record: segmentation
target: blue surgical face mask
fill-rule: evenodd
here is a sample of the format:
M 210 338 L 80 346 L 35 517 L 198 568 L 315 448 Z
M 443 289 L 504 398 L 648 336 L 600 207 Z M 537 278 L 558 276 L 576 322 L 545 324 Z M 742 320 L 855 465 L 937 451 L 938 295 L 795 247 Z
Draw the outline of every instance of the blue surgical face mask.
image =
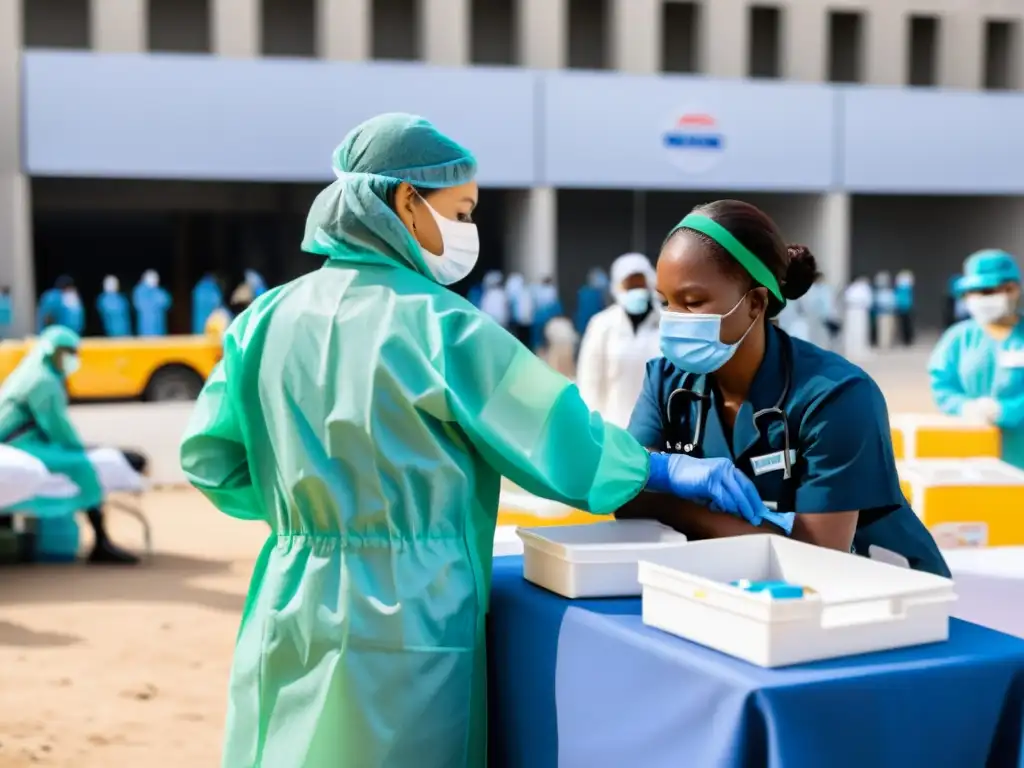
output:
M 646 288 L 636 288 L 618 293 L 615 298 L 618 304 L 628 313 L 634 315 L 639 315 L 648 311 L 651 299 L 650 290 Z
M 721 326 L 723 318 L 731 314 L 744 302 L 742 298 L 733 309 L 724 315 L 663 311 L 660 320 L 660 343 L 662 355 L 683 372 L 701 375 L 716 372 L 731 359 L 757 321 L 757 317 L 737 342 L 730 344 L 721 341 Z

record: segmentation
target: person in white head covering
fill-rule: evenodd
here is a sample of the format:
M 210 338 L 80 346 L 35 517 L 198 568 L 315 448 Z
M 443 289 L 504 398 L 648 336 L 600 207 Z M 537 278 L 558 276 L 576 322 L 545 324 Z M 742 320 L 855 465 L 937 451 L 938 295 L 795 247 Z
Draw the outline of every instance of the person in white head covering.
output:
M 896 295 L 892 285 L 892 279 L 890 273 L 886 271 L 881 271 L 875 277 L 874 307 L 877 326 L 877 344 L 880 349 L 885 350 L 892 349 L 895 343 L 896 333 Z
M 895 302 L 899 320 L 901 341 L 904 346 L 912 346 L 914 342 L 914 320 L 913 316 L 914 300 L 914 276 L 911 270 L 902 270 L 897 274 L 895 282 Z
M 656 279 L 654 268 L 646 256 L 636 253 L 627 253 L 612 263 L 610 287 L 614 303 L 594 316 L 587 326 L 582 340 L 578 363 L 578 387 L 586 403 L 611 423 L 626 427 L 643 385 L 647 361 L 660 355 L 659 319 L 660 311 L 652 295 Z
M 863 360 L 870 355 L 870 314 L 872 310 L 874 295 L 870 282 L 866 277 L 859 277 L 847 287 L 844 295 L 845 313 L 843 328 L 845 355 L 850 360 Z
M 518 340 L 525 345 L 529 346 L 532 327 L 534 320 L 534 306 L 532 293 L 528 288 L 522 274 L 512 272 L 507 279 L 505 285 L 505 292 L 509 303 L 510 321 L 509 329 Z
M 510 321 L 508 296 L 502 284 L 503 277 L 500 271 L 491 271 L 486 274 L 483 281 L 484 290 L 481 302 L 481 310 L 501 326 L 507 329 Z

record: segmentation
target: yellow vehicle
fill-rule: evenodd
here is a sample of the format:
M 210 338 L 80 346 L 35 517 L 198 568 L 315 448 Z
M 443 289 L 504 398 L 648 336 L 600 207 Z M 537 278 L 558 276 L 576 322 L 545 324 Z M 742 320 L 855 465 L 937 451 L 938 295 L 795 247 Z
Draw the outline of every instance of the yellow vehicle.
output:
M 223 353 L 219 336 L 211 334 L 161 337 L 83 338 L 80 348 L 81 368 L 68 379 L 68 391 L 72 400 L 108 400 L 141 399 L 150 401 L 194 400 Z M 11 340 L 0 342 L 0 381 L 12 372 L 34 343 L 34 338 L 21 341 Z

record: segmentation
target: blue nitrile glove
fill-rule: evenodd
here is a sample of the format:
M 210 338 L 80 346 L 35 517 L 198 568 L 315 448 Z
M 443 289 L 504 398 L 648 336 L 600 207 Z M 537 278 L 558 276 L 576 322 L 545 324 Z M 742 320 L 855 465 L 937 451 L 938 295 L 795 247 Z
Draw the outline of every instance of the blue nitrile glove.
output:
M 681 498 L 712 506 L 721 511 L 740 516 L 754 525 L 759 525 L 766 510 L 753 483 L 727 459 L 698 459 L 682 454 L 651 453 L 650 468 L 646 489 L 655 492 L 670 493 Z

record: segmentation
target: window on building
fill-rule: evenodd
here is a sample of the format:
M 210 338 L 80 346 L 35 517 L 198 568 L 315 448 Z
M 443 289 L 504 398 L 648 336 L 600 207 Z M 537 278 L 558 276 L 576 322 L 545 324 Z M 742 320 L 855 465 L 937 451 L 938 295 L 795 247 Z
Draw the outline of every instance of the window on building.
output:
M 1017 22 L 991 20 L 986 23 L 984 62 L 984 87 L 993 90 L 1006 90 L 1018 88 L 1020 81 L 1017 72 L 1020 65 L 1020 26 Z
M 207 53 L 211 51 L 210 19 L 209 0 L 149 0 L 148 27 L 148 43 L 150 50 L 168 52 Z
M 751 77 L 762 78 L 779 78 L 781 70 L 781 9 L 771 6 L 751 6 L 750 11 L 750 42 L 749 73 Z
M 939 19 L 934 16 L 926 16 L 916 15 L 911 16 L 909 30 L 910 39 L 909 52 L 909 85 L 914 86 L 928 87 L 937 85 Z
M 422 22 L 419 11 L 419 0 L 372 0 L 372 57 L 376 59 L 399 60 L 417 60 L 421 58 L 420 31 Z
M 609 44 L 610 40 L 609 11 L 606 0 L 569 0 L 569 17 L 568 30 L 569 34 L 568 57 L 569 68 L 590 69 L 604 69 L 609 67 Z
M 839 83 L 856 83 L 862 81 L 863 15 L 858 12 L 830 12 L 829 17 L 829 81 Z
M 517 0 L 472 0 L 471 9 L 471 61 L 476 64 L 509 65 L 517 63 L 516 9 L 518 4 Z
M 316 56 L 316 17 L 315 0 L 262 0 L 261 47 L 263 54 L 269 56 L 312 57 Z
M 24 0 L 23 5 L 23 37 L 25 47 L 63 48 L 86 49 L 90 47 L 90 4 L 89 0 Z
M 671 0 L 664 3 L 662 14 L 663 56 L 662 69 L 667 72 L 694 73 L 699 69 L 698 35 L 700 10 L 697 2 L 676 2 Z

